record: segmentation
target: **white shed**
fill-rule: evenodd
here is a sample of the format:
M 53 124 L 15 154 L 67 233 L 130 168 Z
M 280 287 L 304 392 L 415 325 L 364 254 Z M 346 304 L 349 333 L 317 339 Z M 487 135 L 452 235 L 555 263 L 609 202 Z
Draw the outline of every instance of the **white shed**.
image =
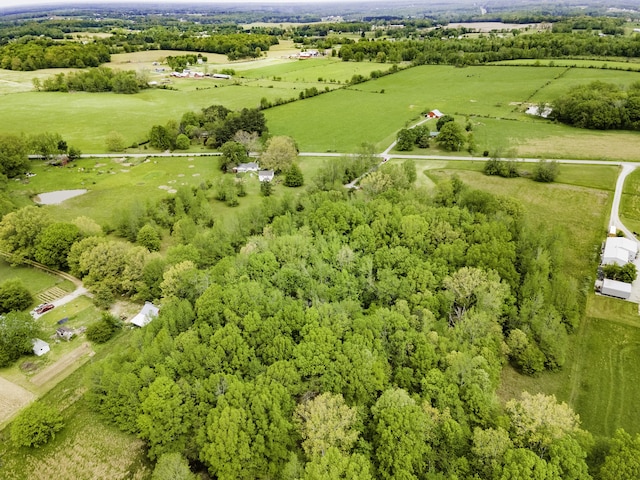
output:
M 610 296 L 623 299 L 629 299 L 631 294 L 632 284 L 608 279 L 604 279 L 602 283 L 601 292 L 604 295 Z
M 602 264 L 607 265 L 614 264 L 622 266 L 634 260 L 638 252 L 638 247 L 637 242 L 623 237 L 608 237 L 605 242 L 605 246 L 602 258 Z
M 159 308 L 150 302 L 145 302 L 145 304 L 141 310 L 131 321 L 132 324 L 139 327 L 143 327 L 152 321 L 158 314 Z
M 50 351 L 50 347 L 48 343 L 40 339 L 34 339 L 32 340 L 33 346 L 33 353 L 37 356 L 41 356 L 49 352 Z

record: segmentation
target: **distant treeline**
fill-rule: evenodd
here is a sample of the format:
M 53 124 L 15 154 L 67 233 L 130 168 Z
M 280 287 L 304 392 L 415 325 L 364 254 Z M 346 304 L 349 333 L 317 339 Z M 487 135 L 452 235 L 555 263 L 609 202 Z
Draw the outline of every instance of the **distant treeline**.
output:
M 48 39 L 26 37 L 19 41 L 0 46 L 0 69 L 28 71 L 47 68 L 73 68 L 96 67 L 111 60 L 108 46 L 97 43 L 82 44 L 75 42 L 58 42 Z
M 146 78 L 134 71 L 114 71 L 105 67 L 99 67 L 97 68 L 78 72 L 62 73 L 52 76 L 46 79 L 41 83 L 36 77 L 33 81 L 36 89 L 50 92 L 57 91 L 65 92 L 72 91 L 101 92 L 109 92 L 131 94 L 139 92 L 141 89 L 148 88 L 148 84 Z
M 120 48 L 129 51 L 154 49 L 171 50 L 180 50 L 224 54 L 231 60 L 246 58 L 259 57 L 262 52 L 268 51 L 271 46 L 278 44 L 278 40 L 275 36 L 263 34 L 230 33 L 216 34 L 186 34 L 177 29 L 170 29 L 162 27 L 155 27 L 139 33 L 123 33 L 104 40 L 103 42 L 115 48 Z
M 360 61 L 369 60 L 383 62 L 392 62 L 407 61 L 417 65 L 426 64 L 476 65 L 490 62 L 519 59 L 535 59 L 577 57 L 584 56 L 617 57 L 640 57 L 640 42 L 637 37 L 621 37 L 617 36 L 601 37 L 585 33 L 564 34 L 540 33 L 533 35 L 519 35 L 507 37 L 489 36 L 478 38 L 449 38 L 445 40 L 433 38 L 421 40 L 389 41 L 384 40 L 374 41 L 363 40 L 352 44 L 344 45 L 338 55 L 345 61 Z

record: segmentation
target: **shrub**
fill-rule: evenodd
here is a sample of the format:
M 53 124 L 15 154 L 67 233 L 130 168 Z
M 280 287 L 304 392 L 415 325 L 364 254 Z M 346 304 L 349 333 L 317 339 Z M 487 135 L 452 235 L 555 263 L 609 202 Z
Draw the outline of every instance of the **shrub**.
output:
M 557 177 L 558 171 L 558 165 L 556 161 L 548 161 L 544 160 L 540 160 L 536 166 L 533 177 L 534 180 L 539 182 L 550 183 L 554 182 Z
M 33 302 L 33 297 L 27 288 L 23 284 L 21 280 L 17 279 L 11 279 L 0 284 L 0 313 L 6 313 L 12 311 L 18 311 L 27 309 Z
M 58 410 L 53 407 L 36 402 L 23 411 L 13 422 L 11 428 L 11 439 L 17 446 L 32 447 L 37 447 L 46 443 L 50 440 L 54 438 L 56 433 L 62 429 L 64 425 L 62 416 Z

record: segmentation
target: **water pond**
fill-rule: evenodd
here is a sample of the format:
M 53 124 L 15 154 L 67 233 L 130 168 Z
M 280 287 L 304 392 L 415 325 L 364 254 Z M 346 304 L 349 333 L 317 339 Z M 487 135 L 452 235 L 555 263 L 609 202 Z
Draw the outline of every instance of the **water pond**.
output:
M 42 193 L 37 195 L 33 198 L 34 202 L 45 205 L 54 205 L 59 204 L 69 199 L 86 193 L 88 191 L 85 189 L 76 189 L 74 190 L 64 190 Z

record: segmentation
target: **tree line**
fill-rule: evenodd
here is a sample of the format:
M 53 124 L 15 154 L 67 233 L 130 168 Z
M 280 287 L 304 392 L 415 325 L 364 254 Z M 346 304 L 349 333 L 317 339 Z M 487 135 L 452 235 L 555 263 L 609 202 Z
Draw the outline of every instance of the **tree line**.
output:
M 0 69 L 29 71 L 47 68 L 74 68 L 97 67 L 102 64 L 110 61 L 110 51 L 107 46 L 96 42 L 84 44 L 76 42 L 57 42 L 50 39 L 28 37 L 24 37 L 16 41 L 0 46 Z
M 128 94 L 138 93 L 142 89 L 149 88 L 148 81 L 146 75 L 132 70 L 128 71 L 117 71 L 104 67 L 99 67 L 83 71 L 56 74 L 41 81 L 37 78 L 33 79 L 34 88 L 39 91 L 56 92 L 82 91 L 89 92 L 108 92 Z
M 502 37 L 494 35 L 484 36 L 477 38 L 425 38 L 421 40 L 411 40 L 395 41 L 381 40 L 371 41 L 364 39 L 358 42 L 342 46 L 338 55 L 345 61 L 361 61 L 365 60 L 394 63 L 404 61 L 418 65 L 427 64 L 477 65 L 496 61 L 524 59 L 564 58 L 582 56 L 617 57 L 630 58 L 640 56 L 640 43 L 634 37 L 612 36 L 605 37 L 584 33 L 575 33 L 571 34 L 542 32 L 534 35 L 523 35 Z
M 577 86 L 570 91 L 554 100 L 552 107 L 551 118 L 576 127 L 603 130 L 615 129 L 640 130 L 640 81 L 635 82 L 626 89 L 614 84 L 597 81 L 589 84 Z

